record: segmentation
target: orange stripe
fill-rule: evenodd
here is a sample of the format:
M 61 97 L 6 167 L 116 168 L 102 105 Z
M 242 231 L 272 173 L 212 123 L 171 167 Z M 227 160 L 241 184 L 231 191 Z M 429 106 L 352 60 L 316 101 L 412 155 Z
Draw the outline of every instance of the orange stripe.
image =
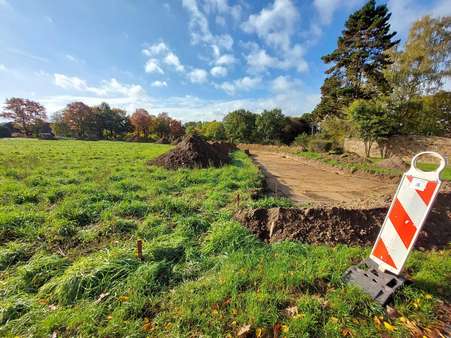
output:
M 373 255 L 380 259 L 395 269 L 397 269 L 397 268 L 385 245 L 381 238 L 377 243 L 373 252 Z
M 429 205 L 437 185 L 437 182 L 433 181 L 428 181 L 424 190 L 425 191 L 417 190 L 416 188 L 416 191 L 425 203 L 427 205 Z M 412 182 L 413 178 L 412 176 L 407 176 L 407 179 L 410 181 L 408 182 Z
M 408 248 L 417 230 L 411 219 L 397 198 L 394 203 L 389 216 L 390 220 L 398 233 L 406 248 Z

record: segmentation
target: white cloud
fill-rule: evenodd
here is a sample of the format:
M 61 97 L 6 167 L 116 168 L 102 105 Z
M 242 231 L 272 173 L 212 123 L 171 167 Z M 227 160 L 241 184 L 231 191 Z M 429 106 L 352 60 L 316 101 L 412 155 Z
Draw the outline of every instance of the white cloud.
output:
M 275 0 L 272 6 L 262 9 L 260 13 L 251 15 L 241 26 L 244 31 L 248 33 L 255 33 L 270 46 L 281 48 L 285 51 L 290 50 L 290 41 L 295 29 L 295 25 L 299 17 L 299 13 L 291 0 Z
M 72 77 L 61 74 L 56 73 L 55 75 L 54 73 L 54 81 L 56 85 L 62 88 L 67 89 L 74 89 L 82 91 L 83 90 L 89 91 L 87 83 L 83 80 L 77 77 Z
M 329 24 L 336 9 L 341 5 L 342 1 L 343 0 L 314 0 L 314 5 L 316 9 L 319 13 L 321 22 L 324 24 Z
M 85 61 L 75 56 L 70 54 L 66 54 L 65 57 L 68 60 L 74 63 L 85 63 Z
M 0 64 L 0 71 L 7 71 L 7 67 L 3 64 Z
M 203 69 L 195 68 L 197 69 L 192 70 L 188 75 L 189 80 L 193 83 L 197 83 L 200 84 L 205 83 L 208 79 L 208 72 Z
M 219 85 L 214 85 L 218 88 L 224 90 L 227 94 L 232 95 L 233 95 L 238 91 L 236 90 L 248 91 L 255 88 L 256 87 L 261 83 L 262 79 L 259 77 L 253 77 L 245 76 L 245 77 L 238 79 L 234 80 L 233 83 L 231 82 L 226 81 Z
M 223 54 L 225 55 L 221 55 L 216 61 L 216 64 L 219 65 L 231 65 L 235 63 L 236 61 L 235 57 L 233 55 L 229 54 Z
M 159 80 L 152 82 L 151 86 L 156 87 L 167 87 L 167 82 L 165 81 L 157 81 Z
M 159 60 L 151 58 L 146 62 L 145 67 L 145 72 L 148 73 L 157 73 L 164 74 L 164 73 L 163 69 L 159 66 L 158 61 Z
M 228 15 L 232 17 L 237 22 L 240 18 L 242 9 L 240 5 L 232 5 L 234 6 L 229 5 L 227 0 L 204 0 L 204 4 L 203 8 L 207 14 L 219 13 L 224 15 Z
M 283 59 L 279 59 L 268 54 L 267 51 L 261 48 L 257 45 L 253 46 L 251 51 L 246 57 L 247 63 L 251 72 L 261 72 L 265 71 L 269 68 L 282 69 L 286 70 L 292 68 L 296 69 L 300 73 L 304 72 L 308 70 L 308 65 L 304 58 L 304 49 L 300 44 L 296 44 L 283 54 Z
M 169 49 L 165 43 L 164 42 L 161 42 L 154 44 L 144 49 L 143 48 L 143 53 L 147 56 L 153 56 L 160 55 L 169 51 Z
M 178 57 L 172 52 L 170 52 L 165 56 L 164 61 L 165 63 L 169 65 L 174 67 L 177 71 L 182 72 L 186 69 L 184 67 L 181 63 Z
M 183 0 L 182 3 L 183 7 L 189 11 L 190 17 L 189 26 L 192 44 L 196 45 L 199 44 L 204 44 L 208 46 L 212 46 L 215 45 L 216 47 L 228 50 L 232 48 L 234 42 L 232 37 L 228 34 L 216 35 L 212 34 L 209 28 L 208 20 L 206 15 L 202 13 L 198 6 L 197 0 Z M 219 1 L 221 3 L 223 2 Z
M 88 85 L 86 81 L 81 79 L 77 77 L 72 77 L 61 74 L 56 73 L 54 76 L 54 81 L 55 85 L 64 89 L 80 91 L 93 93 L 98 96 L 117 95 L 121 95 L 134 98 L 147 96 L 142 86 L 134 84 L 129 85 L 125 84 L 121 84 L 120 82 L 113 78 L 108 81 L 102 81 L 100 86 L 96 87 Z
M 389 9 L 392 14 L 390 21 L 392 29 L 400 34 L 401 37 L 406 37 L 409 29 L 412 23 L 421 17 L 426 15 L 439 16 L 446 16 L 451 15 L 451 5 L 449 0 L 439 0 L 434 2 L 424 1 L 419 2 L 411 0 L 389 0 L 387 4 Z
M 151 73 L 157 72 L 158 73 L 163 74 L 164 72 L 160 65 L 160 61 L 165 64 L 172 67 L 177 71 L 184 72 L 185 68 L 176 54 L 163 42 L 159 42 L 154 44 L 147 47 L 142 50 L 143 54 L 150 57 L 147 62 L 145 68 L 146 72 Z
M 211 75 L 215 77 L 222 77 L 227 76 L 228 70 L 227 72 L 227 68 L 220 66 L 214 66 L 210 71 Z

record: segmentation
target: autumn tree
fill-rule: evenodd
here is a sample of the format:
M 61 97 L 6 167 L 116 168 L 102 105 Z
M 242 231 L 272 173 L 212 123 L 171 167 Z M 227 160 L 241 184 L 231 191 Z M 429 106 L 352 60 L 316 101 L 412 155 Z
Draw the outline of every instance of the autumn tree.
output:
M 135 130 L 136 135 L 139 137 L 143 136 L 143 137 L 147 139 L 148 138 L 151 119 L 151 115 L 144 109 L 143 108 L 139 108 L 133 113 L 130 119 L 130 121 Z
M 175 140 L 179 138 L 185 134 L 185 131 L 182 125 L 181 121 L 175 119 L 171 119 L 169 123 L 169 128 L 171 140 Z
M 64 115 L 64 121 L 69 127 L 77 136 L 81 138 L 87 136 L 89 131 L 92 127 L 93 123 L 93 116 L 91 108 L 82 102 L 75 102 L 68 104 L 64 110 L 63 117 Z
M 378 93 L 385 93 L 389 91 L 389 82 L 385 79 L 383 70 L 392 63 L 387 52 L 389 50 L 398 44 L 400 40 L 392 40 L 397 32 L 390 32 L 390 27 L 389 20 L 391 15 L 386 5 L 376 5 L 376 0 L 370 0 L 360 9 L 351 15 L 347 20 L 345 24 L 345 28 L 338 40 L 336 49 L 331 53 L 322 57 L 323 61 L 327 64 L 333 64 L 325 73 L 337 77 L 342 82 L 344 87 L 350 87 L 352 90 L 352 99 L 368 98 Z
M 8 119 L 12 119 L 16 128 L 23 134 L 27 136 L 32 136 L 33 126 L 37 121 L 41 120 L 45 120 L 47 118 L 45 109 L 42 105 L 37 102 L 31 100 L 20 98 L 16 98 L 12 97 L 14 98 L 7 99 L 4 106 L 4 110 L 0 113 L 0 117 Z
M 52 131 L 55 135 L 60 136 L 67 137 L 72 136 L 73 132 L 69 126 L 66 122 L 64 118 L 64 111 L 61 111 L 54 113 L 51 119 L 51 125 Z

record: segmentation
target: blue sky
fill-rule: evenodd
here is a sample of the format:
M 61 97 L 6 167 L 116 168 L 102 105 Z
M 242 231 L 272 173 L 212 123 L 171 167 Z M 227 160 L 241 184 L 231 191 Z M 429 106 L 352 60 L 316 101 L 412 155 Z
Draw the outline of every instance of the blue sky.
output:
M 245 108 L 258 112 L 266 108 L 280 107 L 287 115 L 300 115 L 311 110 L 319 101 L 325 66 L 319 57 L 333 50 L 347 16 L 365 3 L 360 0 L 276 0 L 264 1 L 224 0 L 82 0 L 74 1 L 34 0 L 0 0 L 0 100 L 14 96 L 31 98 L 44 104 L 50 115 L 72 101 L 79 100 L 91 105 L 105 101 L 130 112 L 141 106 L 156 114 L 163 111 L 183 121 L 220 119 L 232 109 Z M 392 13 L 392 27 L 404 39 L 411 23 L 422 15 L 451 15 L 451 0 L 418 1 L 410 0 L 389 0 L 388 5 Z

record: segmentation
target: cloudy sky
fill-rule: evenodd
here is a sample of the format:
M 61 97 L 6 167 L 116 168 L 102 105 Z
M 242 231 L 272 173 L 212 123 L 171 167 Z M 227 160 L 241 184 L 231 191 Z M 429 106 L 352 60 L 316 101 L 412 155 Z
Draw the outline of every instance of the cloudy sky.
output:
M 279 107 L 288 115 L 300 115 L 311 110 L 318 101 L 326 67 L 319 58 L 334 49 L 347 16 L 366 2 L 361 0 L 286 0 L 81 0 L 65 1 L 43 0 L 0 0 L 0 100 L 14 96 L 30 98 L 44 104 L 50 114 L 62 108 L 69 102 L 77 100 L 93 105 L 105 101 L 112 105 L 132 111 L 138 107 L 144 107 L 154 114 L 164 111 L 184 121 L 221 119 L 225 113 L 234 109 L 245 108 L 258 112 L 265 108 Z M 404 38 L 412 21 L 425 14 L 440 15 L 451 15 L 451 0 L 387 0 L 392 14 L 392 27 Z

